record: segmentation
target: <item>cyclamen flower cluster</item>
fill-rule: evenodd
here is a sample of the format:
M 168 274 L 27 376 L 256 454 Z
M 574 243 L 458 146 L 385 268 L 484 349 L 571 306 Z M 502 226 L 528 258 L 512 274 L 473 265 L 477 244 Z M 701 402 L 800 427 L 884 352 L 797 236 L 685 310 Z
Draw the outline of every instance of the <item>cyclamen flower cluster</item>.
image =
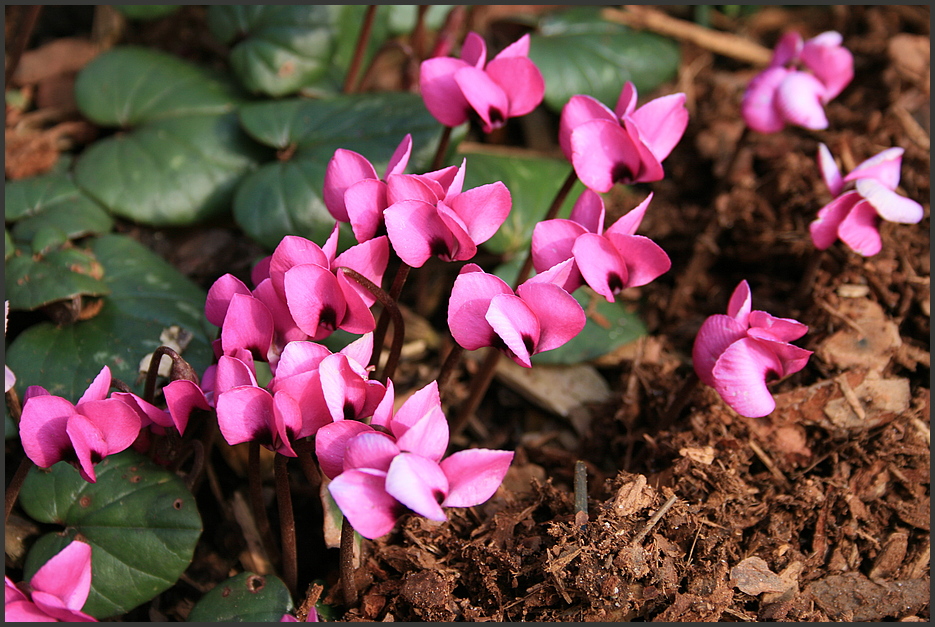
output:
M 95 618 L 81 611 L 90 592 L 92 576 L 91 561 L 91 546 L 85 542 L 73 541 L 36 571 L 28 583 L 15 584 L 9 577 L 5 577 L 5 598 L 4 617 L 6 622 L 98 622 Z

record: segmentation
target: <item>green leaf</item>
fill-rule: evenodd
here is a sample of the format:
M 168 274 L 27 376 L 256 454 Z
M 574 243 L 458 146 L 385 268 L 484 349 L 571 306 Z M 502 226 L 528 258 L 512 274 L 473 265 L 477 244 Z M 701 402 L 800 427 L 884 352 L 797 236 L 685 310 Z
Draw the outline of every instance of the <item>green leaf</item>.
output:
M 194 497 L 179 477 L 132 450 L 106 457 L 96 467 L 97 483 L 87 483 L 68 462 L 59 462 L 48 471 L 32 468 L 20 491 L 20 503 L 28 515 L 40 522 L 66 526 L 65 534 L 55 533 L 46 535 L 31 548 L 24 566 L 24 578 L 28 581 L 37 570 L 79 534 L 92 548 L 92 589 L 82 610 L 98 619 L 124 613 L 153 598 L 173 585 L 189 565 L 202 530 L 202 523 Z
M 129 19 L 142 20 L 154 20 L 171 14 L 180 8 L 180 5 L 114 5 L 112 7 Z
M 136 241 L 121 235 L 106 235 L 91 241 L 92 251 L 105 269 L 104 283 L 111 292 L 97 316 L 61 329 L 47 322 L 29 327 L 16 338 L 7 351 L 6 362 L 16 373 L 21 398 L 28 385 L 42 385 L 52 394 L 76 401 L 104 365 L 109 365 L 114 376 L 131 386 L 137 394 L 142 394 L 142 383 L 138 381 L 140 360 L 161 345 L 159 337 L 164 329 L 176 324 L 194 335 L 193 339 L 182 355 L 200 374 L 211 362 L 213 355 L 210 344 L 217 330 L 204 319 L 205 293 L 158 256 Z
M 29 242 L 42 229 L 53 227 L 63 232 L 69 240 L 89 235 L 107 233 L 113 228 L 113 221 L 103 208 L 84 194 L 66 174 L 48 174 L 20 180 L 8 182 L 5 188 L 5 218 L 7 222 L 15 222 L 12 234 L 18 241 Z
M 168 117 L 198 114 L 218 114 L 232 111 L 241 98 L 235 86 L 224 76 L 199 67 L 166 53 L 144 48 L 125 46 L 115 48 L 100 55 L 85 66 L 78 75 L 75 86 L 75 96 L 80 111 L 92 121 L 105 126 L 133 126 L 152 120 Z
M 219 584 L 203 596 L 192 609 L 188 617 L 188 622 L 279 622 L 283 615 L 293 610 L 293 602 L 286 586 L 279 578 L 273 575 L 260 576 L 249 572 L 243 572 Z
M 51 251 L 47 254 L 35 257 L 25 251 L 19 251 L 5 263 L 5 282 L 11 309 L 22 310 L 33 310 L 57 301 L 68 300 L 78 296 L 100 296 L 109 292 L 107 285 L 99 278 L 102 274 L 102 268 L 91 252 L 75 248 L 65 248 Z
M 464 152 L 459 155 L 467 159 L 464 190 L 501 180 L 511 192 L 512 208 L 506 220 L 494 236 L 483 245 L 494 253 L 511 255 L 528 250 L 535 225 L 544 218 L 557 193 L 572 170 L 571 165 L 564 160 L 537 157 L 507 156 L 493 154 Z M 563 204 L 559 214 L 566 217 L 585 186 L 577 181 Z
M 231 66 L 244 86 L 251 92 L 277 96 L 293 93 L 324 76 L 328 69 L 335 47 L 334 33 L 341 6 L 314 5 L 280 5 L 246 6 L 212 5 L 208 11 L 208 26 L 212 33 L 225 44 L 236 42 L 231 51 Z
M 5 227 L 4 232 L 4 257 L 5 261 L 9 259 L 15 252 L 15 245 L 9 232 Z
M 174 226 L 191 224 L 218 214 L 229 207 L 235 185 L 247 171 L 254 169 L 267 155 L 240 130 L 235 113 L 216 115 L 200 115 L 158 120 L 124 135 L 113 136 L 95 143 L 86 150 L 78 161 L 75 172 L 76 182 L 83 190 L 119 216 L 154 226 Z
M 624 26 L 607 22 L 599 18 L 599 8 L 582 7 L 565 12 L 545 16 L 540 24 L 540 33 L 531 36 L 529 57 L 541 71 L 546 87 L 544 102 L 555 111 L 560 111 L 572 95 L 580 94 L 590 95 L 610 107 L 614 107 L 625 82 L 632 81 L 640 93 L 645 94 L 676 75 L 680 58 L 678 44 L 653 33 L 633 31 Z

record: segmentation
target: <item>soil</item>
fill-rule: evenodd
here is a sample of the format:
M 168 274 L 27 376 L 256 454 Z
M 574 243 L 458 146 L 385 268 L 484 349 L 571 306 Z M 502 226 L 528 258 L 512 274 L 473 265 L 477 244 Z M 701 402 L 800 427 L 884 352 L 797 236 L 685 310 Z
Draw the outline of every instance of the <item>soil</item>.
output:
M 335 551 L 321 544 L 321 503 L 298 469 L 293 472 L 302 586 L 312 583 L 298 616 L 319 597 L 334 607 L 333 620 L 368 621 L 619 621 L 623 620 L 718 621 L 930 620 L 930 302 L 929 9 L 925 6 L 770 7 L 735 19 L 715 12 L 713 26 L 769 47 L 789 28 L 808 36 L 837 29 L 855 58 L 855 80 L 826 108 L 830 128 L 815 132 L 791 127 L 770 136 L 746 131 L 737 111 L 741 95 L 757 68 L 684 41 L 678 79 L 642 98 L 684 91 L 692 120 L 683 139 L 665 162 L 665 180 L 616 190 L 607 198 L 611 221 L 652 192 L 656 195 L 639 232 L 657 241 L 672 258 L 672 270 L 645 287 L 627 290 L 623 300 L 638 304 L 650 334 L 594 365 L 611 390 L 608 399 L 579 408 L 570 421 L 544 409 L 498 379 L 454 445 L 516 449 L 515 461 L 503 486 L 490 501 L 474 508 L 449 510 L 445 524 L 405 516 L 390 535 L 364 543 L 356 576 L 361 603 L 344 608 Z M 733 288 L 745 278 L 752 288 L 754 308 L 802 321 L 810 330 L 797 344 L 815 352 L 804 370 L 770 385 L 778 408 L 764 419 L 738 416 L 710 389 L 695 382 L 690 360 L 693 337 L 707 316 L 724 312 Z M 831 198 L 815 166 L 818 143 L 825 142 L 847 169 L 888 147 L 904 147 L 900 191 L 927 209 L 920 225 L 882 224 L 883 251 L 864 259 L 839 242 L 824 252 L 814 251 L 807 225 Z M 234 572 L 263 566 L 229 513 L 236 489 L 245 490 L 241 460 L 215 455 L 211 462 L 221 484 L 214 494 L 205 483 L 198 496 L 207 530 L 183 582 L 123 620 L 182 620 L 200 595 Z M 224 271 L 244 275 L 260 251 L 229 223 L 160 232 L 123 223 L 120 228 L 136 236 L 206 288 Z M 41 172 L 65 134 L 80 145 L 94 136 L 67 110 L 43 126 L 60 141 L 15 141 L 7 107 L 7 176 Z M 125 30 L 123 40 L 161 47 L 201 62 L 218 58 L 198 27 L 204 13 L 192 8 L 147 33 Z M 434 374 L 451 341 L 415 333 L 424 343 L 403 356 L 397 389 L 422 387 Z M 410 280 L 401 300 L 417 316 L 437 322 L 445 300 L 432 281 L 452 279 L 433 265 Z M 556 119 L 543 114 L 517 132 L 475 140 L 523 145 L 522 135 L 553 136 Z M 517 29 L 503 10 L 477 9 L 473 28 L 494 37 Z M 452 409 L 464 398 L 476 363 L 465 360 L 451 394 Z M 586 467 L 587 504 L 575 489 L 575 464 Z M 691 20 L 686 7 L 663 7 L 667 15 Z

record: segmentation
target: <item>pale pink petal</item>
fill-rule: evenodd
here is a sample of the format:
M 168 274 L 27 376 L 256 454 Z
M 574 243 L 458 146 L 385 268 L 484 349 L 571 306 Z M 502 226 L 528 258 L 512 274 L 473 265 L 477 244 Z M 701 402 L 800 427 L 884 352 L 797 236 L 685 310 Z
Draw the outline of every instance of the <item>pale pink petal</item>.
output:
M 539 322 L 540 332 L 535 352 L 551 350 L 563 345 L 575 337 L 584 327 L 587 320 L 583 309 L 576 299 L 559 286 L 547 283 L 532 283 L 526 282 L 518 287 L 517 294 L 535 315 Z
M 615 295 L 629 284 L 628 268 L 625 262 L 621 257 L 613 243 L 605 237 L 589 233 L 583 235 L 578 238 L 573 248 L 574 255 L 578 268 L 588 285 L 596 292 L 605 297 L 608 302 L 614 302 Z
M 534 63 L 524 56 L 503 57 L 499 55 L 485 67 L 486 74 L 506 93 L 508 105 L 507 117 L 514 117 L 526 115 L 537 107 L 543 100 L 545 88 L 544 80 L 539 70 Z
M 853 208 L 841 222 L 838 227 L 838 234 L 841 240 L 857 253 L 867 257 L 877 254 L 882 249 L 882 242 L 879 232 L 880 217 L 874 207 L 867 202 L 863 201 L 855 204 Z
M 747 280 L 742 280 L 737 286 L 730 297 L 727 309 L 727 315 L 731 317 L 746 328 L 749 324 L 749 318 L 752 308 L 752 294 Z
M 475 32 L 471 31 L 466 36 L 461 49 L 460 58 L 467 64 L 482 70 L 487 58 L 486 42 L 480 35 Z
M 411 452 L 434 461 L 440 460 L 447 449 L 449 438 L 449 429 L 447 420 L 439 404 L 426 409 L 425 414 L 417 421 L 403 431 L 398 420 L 398 413 L 390 428 L 397 437 L 397 444 L 401 450 Z
M 780 38 L 775 47 L 770 65 L 771 67 L 780 66 L 784 66 L 797 59 L 803 47 L 803 40 L 800 34 L 795 31 L 788 31 Z
M 398 256 L 411 267 L 420 267 L 431 257 L 437 255 L 441 256 L 450 254 L 455 245 L 454 237 L 444 223 L 433 205 L 419 201 L 401 201 L 390 206 L 383 212 L 389 239 Z
M 791 72 L 779 85 L 776 90 L 775 105 L 781 116 L 788 122 L 812 130 L 821 130 L 827 128 L 828 124 L 823 105 L 824 85 L 812 75 L 802 72 Z
M 90 592 L 92 573 L 92 550 L 90 545 L 84 542 L 73 541 L 38 569 L 29 582 L 33 592 L 44 592 L 54 597 L 62 604 L 58 607 L 79 611 L 84 605 Z
M 264 389 L 251 386 L 242 386 L 230 389 L 218 395 L 216 401 L 218 425 L 221 433 L 227 443 L 232 445 L 255 440 L 267 447 L 273 447 L 273 397 Z
M 389 429 L 393 419 L 395 395 L 392 380 L 388 379 L 386 383 L 386 390 L 382 399 L 375 410 L 370 422 L 374 426 L 380 426 Z
M 825 93 L 823 101 L 826 103 L 840 94 L 853 78 L 854 74 L 854 62 L 852 54 L 841 45 L 842 37 L 838 32 L 828 31 L 805 42 L 801 51 L 800 58 L 803 63 L 825 85 Z
M 344 458 L 347 445 L 350 439 L 367 432 L 374 432 L 373 427 L 357 421 L 346 421 L 342 420 L 324 425 L 317 432 L 315 436 L 315 451 L 321 470 L 328 478 L 333 479 L 344 471 Z
M 498 295 L 492 299 L 485 317 L 497 335 L 505 345 L 507 355 L 511 357 L 515 362 L 527 368 L 531 367 L 530 356 L 536 353 L 541 331 L 538 319 L 526 303 L 520 298 L 514 295 Z
M 900 195 L 889 189 L 877 180 L 870 178 L 857 179 L 856 186 L 857 192 L 871 205 L 882 218 L 891 222 L 914 224 L 919 222 L 924 216 L 924 209 L 920 204 L 913 200 Z
M 469 449 L 455 453 L 441 461 L 440 465 L 449 482 L 449 493 L 441 505 L 449 507 L 471 507 L 485 502 L 496 492 L 507 472 L 514 456 L 514 452 L 484 449 Z
M 828 249 L 839 237 L 839 228 L 842 222 L 862 199 L 857 192 L 849 192 L 840 196 L 819 210 L 816 219 L 809 226 L 810 235 L 816 248 L 820 250 Z
M 355 363 L 361 366 L 368 364 L 371 358 L 373 349 L 373 333 L 366 333 L 340 350 L 340 353 L 346 356 Z
M 298 327 L 304 332 L 316 340 L 327 336 L 339 326 L 345 315 L 347 304 L 334 273 L 320 266 L 311 264 L 302 264 L 291 268 L 285 274 L 285 290 L 288 307 Z
M 347 439 L 345 446 L 343 465 L 344 471 L 360 468 L 366 468 L 384 471 L 389 469 L 391 461 L 401 452 L 399 448 L 388 435 L 375 431 L 366 431 Z
M 83 403 L 94 400 L 104 400 L 109 395 L 112 376 L 109 367 L 105 365 L 95 377 L 79 400 L 75 405 L 80 405 Z
M 730 345 L 746 336 L 746 325 L 740 323 L 731 317 L 723 314 L 715 314 L 706 319 L 697 333 L 694 343 L 692 353 L 693 367 L 700 380 L 708 386 L 714 387 L 715 383 L 713 369 L 719 358 Z
M 829 149 L 824 143 L 819 143 L 818 158 L 819 169 L 824 180 L 832 196 L 838 196 L 842 191 L 844 184 L 840 171 Z
M 444 57 L 437 57 L 424 60 L 420 67 L 420 90 L 425 104 L 430 114 L 443 125 L 451 127 L 458 126 L 466 121 L 471 107 L 455 79 L 455 74 L 459 69 L 474 67 L 463 60 Z
M 205 307 L 205 315 L 209 322 L 218 327 L 222 326 L 233 294 L 251 295 L 250 290 L 241 280 L 230 274 L 225 274 L 214 282 L 208 292 Z
M 385 486 L 386 492 L 415 512 L 432 520 L 443 521 L 447 519 L 439 504 L 444 500 L 448 492 L 448 483 L 447 478 L 438 463 L 410 453 L 402 453 L 393 459 L 387 472 Z
M 636 235 L 622 235 L 615 233 L 610 233 L 605 236 L 617 250 L 619 256 L 623 259 L 627 269 L 626 287 L 636 287 L 644 285 L 659 277 L 671 268 L 671 262 L 668 256 L 660 246 L 647 237 Z
M 605 207 L 602 197 L 591 189 L 585 189 L 581 194 L 575 203 L 568 219 L 580 225 L 588 232 L 602 234 L 604 229 Z
M 787 342 L 795 340 L 806 334 L 808 330 L 807 326 L 793 319 L 776 317 L 766 312 L 758 310 L 751 312 L 749 319 L 750 328 L 747 333 L 753 337 L 761 337 L 768 338 L 783 342 Z
M 31 397 L 24 405 L 19 425 L 19 432 L 25 454 L 40 468 L 48 468 L 60 461 L 73 449 L 66 431 L 68 419 L 76 413 L 75 406 L 64 398 L 50 395 L 40 395 Z
M 267 361 L 267 354 L 272 343 L 274 327 L 271 313 L 265 305 L 251 295 L 238 294 L 233 294 L 221 332 L 221 341 L 224 352 L 229 353 L 236 349 L 241 348 L 251 351 L 255 358 L 263 361 Z
M 365 179 L 350 186 L 345 193 L 345 204 L 348 218 L 357 242 L 365 242 L 375 237 L 381 226 L 383 219 L 382 212 L 388 206 L 387 199 L 387 186 L 384 182 L 373 179 Z
M 355 152 L 343 149 L 337 149 L 326 167 L 323 189 L 323 199 L 327 209 L 335 219 L 345 223 L 349 220 L 345 202 L 345 192 L 352 185 L 364 179 L 378 179 L 377 173 L 369 160 Z
M 512 200 L 509 189 L 500 181 L 494 183 L 480 186 L 454 196 L 446 203 L 463 221 L 472 240 L 476 244 L 480 244 L 491 238 L 503 223 L 509 214 L 512 206 Z
M 901 161 L 905 150 L 900 147 L 894 147 L 885 150 L 859 164 L 844 178 L 845 182 L 861 179 L 875 179 L 888 189 L 895 190 L 899 183 L 901 176 Z
M 207 401 L 204 393 L 199 386 L 192 382 L 184 379 L 178 379 L 163 387 L 163 392 L 172 421 L 180 434 L 184 434 L 190 415 L 195 407 L 209 412 L 211 408 Z
M 504 124 L 508 116 L 509 104 L 506 92 L 483 70 L 468 66 L 456 71 L 453 78 L 471 107 L 478 115 L 482 123 L 483 131 L 488 133 Z
M 646 198 L 633 209 L 620 218 L 610 226 L 604 234 L 605 235 L 612 233 L 623 235 L 634 235 L 638 229 L 645 215 L 645 213 L 653 197 L 653 193 L 651 191 Z
M 762 133 L 774 133 L 782 130 L 785 125 L 785 120 L 775 105 L 777 89 L 791 72 L 783 67 L 772 67 L 757 75 L 749 84 L 744 94 L 741 104 L 741 114 L 745 122 L 752 130 Z
M 572 163 L 579 178 L 586 186 L 598 192 L 608 192 L 616 182 L 628 183 L 634 181 L 641 168 L 640 152 L 630 135 L 618 124 L 604 120 L 592 120 L 576 127 L 571 133 Z
M 636 87 L 631 81 L 627 81 L 622 88 L 621 93 L 615 106 L 614 112 L 618 120 L 622 120 L 627 116 L 631 114 L 635 111 L 638 98 L 638 93 Z
M 685 93 L 677 93 L 652 100 L 634 111 L 630 117 L 639 130 L 642 141 L 659 161 L 664 160 L 683 136 L 689 120 L 688 110 L 685 106 L 686 97 Z
M 408 164 L 412 149 L 412 135 L 407 133 L 394 152 L 389 161 L 385 172 L 384 179 L 393 174 L 402 174 Z
M 583 95 L 576 95 L 571 97 L 562 110 L 559 129 L 559 144 L 568 161 L 572 161 L 572 154 L 571 133 L 580 125 L 592 120 L 601 119 L 618 126 L 620 123 L 614 113 L 604 104 L 589 96 Z
M 277 368 L 277 378 L 287 377 L 299 373 L 317 369 L 324 358 L 332 354 L 328 348 L 318 343 L 306 341 L 295 341 L 286 345 L 282 352 Z
M 397 519 L 407 511 L 405 506 L 387 493 L 385 486 L 386 472 L 366 469 L 356 469 L 341 473 L 328 486 L 329 491 L 340 509 L 357 533 L 366 538 L 374 539 L 391 532 Z
M 760 342 L 750 338 L 743 338 L 731 344 L 719 358 L 713 369 L 714 388 L 726 403 L 738 413 L 747 417 L 761 417 L 770 414 L 775 408 L 775 402 L 766 385 L 766 377 L 771 374 L 778 376 L 782 373 L 782 365 L 777 356 Z

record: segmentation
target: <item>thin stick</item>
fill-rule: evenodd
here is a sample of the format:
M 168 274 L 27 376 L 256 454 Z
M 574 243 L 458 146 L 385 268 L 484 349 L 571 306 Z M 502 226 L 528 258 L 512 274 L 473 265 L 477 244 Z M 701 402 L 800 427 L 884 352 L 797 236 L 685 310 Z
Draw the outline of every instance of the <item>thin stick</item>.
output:
M 30 469 L 33 465 L 32 460 L 24 456 L 18 468 L 6 489 L 5 496 L 5 510 L 4 523 L 6 523 L 17 499 L 23 483 Z
M 575 525 L 583 531 L 588 521 L 588 502 L 587 479 L 587 471 L 585 463 L 581 460 L 576 460 L 574 470 L 574 497 L 575 519 Z
M 353 607 L 357 606 L 358 594 L 354 577 L 354 562 L 353 558 L 354 540 L 355 531 L 345 516 L 342 523 L 340 554 L 340 564 L 342 588 L 346 606 Z
M 389 324 L 390 314 L 388 309 L 384 308 L 378 320 L 373 337 L 373 349 L 370 366 L 377 366 L 382 350 L 386 332 Z M 401 264 L 394 278 L 389 294 L 390 299 L 397 303 L 400 294 L 412 267 L 404 262 L 400 261 Z
M 631 541 L 630 545 L 635 545 L 642 541 L 643 539 L 659 521 L 675 502 L 677 497 L 673 494 L 648 521 L 646 526 Z
M 354 87 L 356 77 L 359 72 L 360 67 L 365 52 L 372 28 L 377 5 L 369 5 L 364 16 L 363 23 L 356 45 L 353 57 L 347 73 L 343 87 L 343 93 L 348 94 L 355 92 Z
M 381 383 L 385 384 L 394 372 L 399 359 L 404 338 L 404 324 L 401 313 L 395 301 L 383 290 L 366 277 L 351 268 L 342 266 L 337 269 L 342 271 L 345 275 L 364 287 L 373 294 L 390 313 L 393 321 L 394 333 L 393 343 L 385 366 L 380 378 Z
M 277 498 L 280 520 L 283 572 L 283 580 L 294 599 L 296 595 L 297 581 L 297 564 L 296 533 L 287 465 L 289 458 L 276 452 L 274 464 Z

